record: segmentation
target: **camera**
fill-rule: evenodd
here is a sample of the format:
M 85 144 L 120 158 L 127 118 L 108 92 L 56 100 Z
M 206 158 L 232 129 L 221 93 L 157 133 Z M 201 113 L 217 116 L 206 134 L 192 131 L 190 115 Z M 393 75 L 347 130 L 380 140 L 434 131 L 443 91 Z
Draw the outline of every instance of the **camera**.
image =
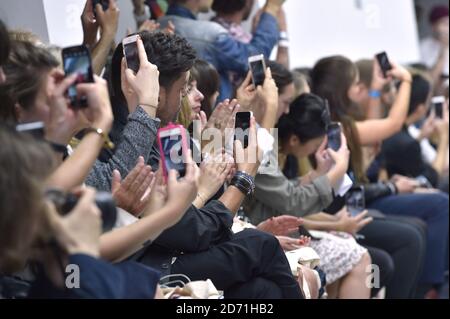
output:
M 103 232 L 107 232 L 113 229 L 115 225 L 117 217 L 117 210 L 115 202 L 111 194 L 106 192 L 97 192 L 95 198 L 95 202 L 97 206 L 101 212 L 102 224 Z M 57 210 L 61 216 L 65 216 L 75 208 L 79 201 L 79 197 L 74 194 L 70 193 L 65 193 L 59 190 L 52 189 L 46 192 L 46 196 L 49 200 L 53 202 Z

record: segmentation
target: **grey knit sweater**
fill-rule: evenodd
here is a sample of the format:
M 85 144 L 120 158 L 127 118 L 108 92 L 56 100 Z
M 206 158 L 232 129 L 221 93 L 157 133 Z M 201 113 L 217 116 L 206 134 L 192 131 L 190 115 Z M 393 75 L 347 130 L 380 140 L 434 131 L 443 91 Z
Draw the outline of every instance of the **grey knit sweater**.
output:
M 124 128 L 120 142 L 114 151 L 114 155 L 105 163 L 97 160 L 94 165 L 85 182 L 89 186 L 93 187 L 101 191 L 111 191 L 111 182 L 113 171 L 116 169 L 120 171 L 122 177 L 125 178 L 128 174 L 135 166 L 139 156 L 143 156 L 146 162 L 149 160 L 152 147 L 155 142 L 158 128 L 160 127 L 160 120 L 151 118 L 141 107 L 138 107 L 135 112 L 128 117 L 128 122 Z

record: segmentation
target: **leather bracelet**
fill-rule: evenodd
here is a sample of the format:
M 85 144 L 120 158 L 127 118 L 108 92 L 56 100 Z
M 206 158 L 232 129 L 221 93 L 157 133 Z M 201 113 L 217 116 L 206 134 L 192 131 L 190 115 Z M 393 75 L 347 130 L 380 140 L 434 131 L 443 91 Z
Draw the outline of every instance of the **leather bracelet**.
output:
M 235 186 L 237 188 L 244 194 L 247 196 L 253 194 L 255 190 L 255 186 L 254 179 L 253 177 L 244 172 L 238 171 L 233 178 L 231 182 L 231 186 Z

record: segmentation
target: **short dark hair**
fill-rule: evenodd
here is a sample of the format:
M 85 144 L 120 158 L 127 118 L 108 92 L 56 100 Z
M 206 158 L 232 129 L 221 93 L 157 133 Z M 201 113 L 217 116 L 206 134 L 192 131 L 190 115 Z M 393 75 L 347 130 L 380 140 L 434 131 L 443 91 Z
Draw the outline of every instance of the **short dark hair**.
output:
M 11 51 L 8 59 L 2 67 L 6 76 L 6 81 L 0 85 L 0 100 L 2 104 L 0 108 L 0 119 L 12 122 L 17 122 L 14 109 L 15 104 L 18 103 L 25 109 L 30 108 L 41 88 L 42 84 L 42 77 L 52 69 L 58 67 L 59 63 L 56 59 L 49 51 L 44 48 L 34 46 L 31 42 L 15 41 L 11 41 Z
M 188 43 L 186 39 L 174 34 L 170 34 L 163 32 L 152 32 L 145 31 L 138 33 L 143 42 L 149 61 L 157 66 L 160 73 L 159 84 L 168 90 L 173 84 L 180 77 L 182 73 L 190 70 L 194 64 L 196 57 L 196 53 L 192 46 Z M 121 88 L 121 63 L 123 56 L 123 47 L 120 43 L 115 51 L 112 61 L 111 78 L 114 96 L 123 102 L 125 100 Z
M 281 64 L 274 61 L 268 61 L 266 66 L 271 68 L 272 76 L 281 94 L 284 91 L 285 87 L 289 85 L 294 83 L 294 80 L 292 72 L 286 68 L 286 67 Z
M 0 51 L 0 66 L 4 64 L 7 60 L 9 55 L 10 49 L 10 38 L 7 29 L 1 20 L 0 21 L 0 44 L 1 42 Z
M 426 103 L 428 99 L 431 92 L 432 88 L 430 81 L 420 74 L 413 75 L 413 79 L 409 106 L 408 115 L 410 115 L 415 112 L 420 105 Z
M 319 96 L 312 94 L 302 94 L 293 101 L 291 105 L 289 114 L 286 114 L 281 117 L 278 123 L 278 132 L 280 140 L 284 142 L 293 135 L 297 136 L 301 141 L 302 144 L 306 143 L 311 140 L 324 136 L 327 131 L 328 122 L 327 113 L 327 102 Z
M 214 0 L 213 4 L 212 5 L 212 10 L 218 13 L 225 14 L 232 14 L 237 12 L 245 8 L 246 6 L 246 0 Z

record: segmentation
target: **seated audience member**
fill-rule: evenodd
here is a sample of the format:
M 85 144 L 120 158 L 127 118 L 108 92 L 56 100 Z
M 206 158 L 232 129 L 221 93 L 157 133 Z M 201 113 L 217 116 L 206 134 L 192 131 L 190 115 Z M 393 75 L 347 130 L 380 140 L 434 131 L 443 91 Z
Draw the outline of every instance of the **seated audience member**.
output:
M 272 50 L 279 40 L 279 28 L 276 18 L 283 2 L 282 0 L 268 0 L 263 13 L 250 43 L 245 44 L 236 40 L 220 25 L 214 22 L 206 21 L 198 21 L 196 15 L 200 12 L 209 10 L 212 2 L 208 0 L 174 0 L 171 3 L 166 16 L 160 19 L 161 26 L 165 27 L 169 21 L 172 21 L 176 28 L 175 32 L 188 40 L 196 50 L 199 57 L 211 63 L 218 71 L 221 79 L 220 100 L 232 97 L 233 91 L 232 84 L 229 79 L 229 71 L 235 72 L 244 77 L 248 69 L 248 58 L 253 55 L 262 54 L 268 58 Z
M 64 74 L 58 69 L 58 61 L 44 48 L 39 48 L 27 42 L 15 41 L 12 45 L 11 53 L 4 67 L 7 78 L 5 82 L 0 85 L 0 94 L 2 102 L 0 109 L 0 115 L 2 119 L 13 123 L 24 123 L 36 121 L 42 121 L 45 125 L 45 138 L 52 143 L 54 149 L 60 152 L 59 158 L 60 162 L 67 155 L 66 146 L 78 131 L 85 129 L 86 134 L 72 155 L 63 162 L 52 175 L 48 182 L 52 186 L 68 190 L 83 183 L 97 157 L 99 152 L 106 143 L 105 137 L 111 128 L 113 117 L 107 91 L 106 81 L 96 77 L 94 83 L 77 85 L 77 91 L 87 97 L 88 107 L 84 109 L 76 109 L 69 107 L 65 94 L 68 88 L 77 78 L 73 75 L 64 78 Z
M 251 229 L 232 236 L 230 231 L 233 219 L 247 192 L 236 187 L 232 181 L 231 185 L 218 200 L 207 203 L 222 184 L 216 183 L 217 188 L 209 187 L 208 194 L 202 194 L 199 205 L 201 209 L 191 206 L 180 222 L 163 233 L 155 240 L 142 249 L 132 258 L 148 265 L 152 265 L 166 274 L 174 274 L 183 273 L 193 280 L 212 279 L 217 288 L 225 291 L 225 298 L 245 297 L 250 298 L 267 298 L 271 297 L 300 298 L 299 286 L 291 274 L 289 265 L 278 242 L 274 237 Z M 186 93 L 189 74 L 184 68 L 190 60 L 191 47 L 181 37 L 160 33 L 150 34 L 142 32 L 141 36 L 147 55 L 160 69 L 161 92 L 158 115 L 164 125 L 176 118 L 179 112 L 182 93 Z M 210 120 L 215 127 L 225 128 L 239 108 L 234 101 L 219 105 Z M 121 71 L 123 51 L 119 45 L 113 60 L 114 96 L 118 97 L 122 92 Z M 259 163 L 238 163 L 236 181 L 248 175 L 248 182 L 253 179 L 252 175 L 256 173 Z M 151 160 L 145 159 L 154 167 L 158 167 L 159 153 L 154 148 Z M 126 108 L 126 104 L 133 105 L 133 99 L 130 95 L 117 107 Z M 173 68 L 170 73 L 166 71 L 169 67 Z M 154 52 L 164 52 L 161 56 Z M 252 148 L 256 152 L 254 140 Z M 180 57 L 179 52 L 186 54 Z M 265 258 L 270 255 L 270 260 Z
M 433 35 L 426 38 L 421 41 L 420 45 L 422 61 L 431 71 L 433 86 L 437 89 L 441 84 L 443 79 L 448 79 L 449 73 L 449 12 L 448 5 L 441 6 L 437 6 L 432 9 L 429 18 L 429 22 L 432 28 Z
M 412 217 L 418 217 L 428 225 L 427 240 L 427 253 L 421 283 L 438 284 L 443 283 L 445 253 L 448 233 L 448 228 L 444 226 L 448 223 L 448 197 L 442 193 L 428 194 L 412 194 L 417 188 L 417 182 L 404 177 L 400 177 L 389 182 L 369 184 L 363 168 L 363 164 L 361 147 L 379 143 L 400 131 L 407 116 L 412 83 L 412 76 L 407 70 L 393 63 L 394 67 L 388 75 L 398 78 L 401 82 L 395 102 L 391 108 L 387 118 L 359 121 L 352 117 L 354 109 L 359 107 L 355 104 L 359 91 L 359 75 L 357 67 L 349 59 L 339 56 L 323 58 L 314 67 L 312 73 L 312 91 L 329 101 L 332 120 L 341 123 L 351 149 L 350 174 L 356 183 L 364 185 L 366 201 L 369 208 L 377 210 L 387 215 L 396 215 Z M 338 198 L 328 210 L 330 212 L 337 212 L 343 204 L 343 199 Z
M 408 115 L 404 127 L 401 132 L 384 141 L 381 155 L 389 176 L 400 175 L 416 178 L 424 176 L 433 187 L 437 187 L 439 182 L 439 175 L 445 171 L 449 144 L 448 137 L 448 108 L 445 104 L 443 108 L 443 119 L 436 118 L 433 110 L 429 113 L 429 107 L 431 95 L 431 84 L 427 79 L 420 75 L 414 75 L 413 80 L 412 91 Z M 434 161 L 430 164 L 425 161 L 422 152 L 420 142 L 429 137 L 436 129 L 439 134 L 439 143 Z M 418 136 L 412 136 L 409 131 L 409 127 L 414 125 L 425 119 L 426 119 Z M 426 115 L 431 113 L 427 119 Z
M 208 119 L 211 115 L 216 106 L 219 95 L 220 85 L 220 76 L 215 68 L 209 63 L 203 60 L 198 59 L 191 70 L 191 75 L 193 79 L 197 82 L 197 87 L 200 92 L 204 95 L 204 99 L 201 103 L 201 109 L 205 114 Z
M 64 217 L 59 215 L 54 206 L 44 195 L 46 180 L 56 165 L 51 149 L 48 144 L 37 140 L 26 134 L 20 134 L 2 125 L 0 129 L 0 140 L 2 147 L 0 162 L 3 168 L 0 174 L 0 230 L 0 274 L 5 275 L 13 275 L 23 270 L 26 265 L 32 263 L 33 277 L 29 290 L 23 293 L 29 298 L 72 298 L 107 299 L 142 298 L 151 299 L 162 296 L 158 289 L 159 273 L 138 263 L 128 262 L 116 265 L 112 265 L 100 260 L 100 245 L 101 223 L 100 212 L 95 202 L 95 191 L 89 188 L 74 191 L 80 198 L 75 208 Z M 80 274 L 78 289 L 71 289 L 67 285 L 70 273 L 64 271 L 68 265 L 77 266 Z M 14 298 L 14 291 L 10 295 L 3 297 Z M 20 196 L 24 192 L 28 193 L 26 197 Z M 6 287 L 0 291 L 9 291 Z M 10 200 L 23 197 L 19 200 Z

